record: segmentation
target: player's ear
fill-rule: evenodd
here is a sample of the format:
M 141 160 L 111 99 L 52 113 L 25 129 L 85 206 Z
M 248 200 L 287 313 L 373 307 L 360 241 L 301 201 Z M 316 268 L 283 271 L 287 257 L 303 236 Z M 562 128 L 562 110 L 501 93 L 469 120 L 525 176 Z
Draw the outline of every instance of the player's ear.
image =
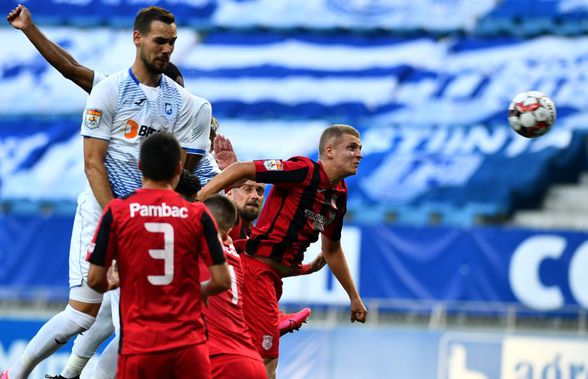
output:
M 183 166 L 183 162 L 181 161 L 179 161 L 178 164 L 175 169 L 175 175 L 178 176 L 181 174 Z
M 133 31 L 133 42 L 137 48 L 140 45 L 142 36 L 140 32 L 138 30 L 134 30 L 136 31 Z

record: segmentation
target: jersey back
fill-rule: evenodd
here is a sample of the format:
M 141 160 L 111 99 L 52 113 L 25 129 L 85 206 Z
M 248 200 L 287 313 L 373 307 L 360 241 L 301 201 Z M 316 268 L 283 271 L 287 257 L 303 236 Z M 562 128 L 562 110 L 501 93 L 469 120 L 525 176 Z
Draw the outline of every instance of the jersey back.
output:
M 141 189 L 125 199 L 114 199 L 106 208 L 95 235 L 89 261 L 94 264 L 108 266 L 113 259 L 117 259 L 120 278 L 121 354 L 140 354 L 171 349 L 205 342 L 206 338 L 201 314 L 199 258 L 203 260 L 206 266 L 225 262 L 215 222 L 203 204 L 187 202 L 172 190 L 155 190 Z

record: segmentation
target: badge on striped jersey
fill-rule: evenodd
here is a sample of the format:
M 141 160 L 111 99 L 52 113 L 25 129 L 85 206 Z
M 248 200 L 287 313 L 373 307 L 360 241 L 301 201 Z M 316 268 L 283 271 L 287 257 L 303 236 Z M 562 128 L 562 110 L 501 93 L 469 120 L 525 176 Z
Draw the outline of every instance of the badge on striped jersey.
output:
M 94 129 L 98 127 L 100 123 L 101 119 L 102 113 L 100 110 L 96 109 L 87 109 L 85 113 L 84 122 L 87 128 L 92 129 Z

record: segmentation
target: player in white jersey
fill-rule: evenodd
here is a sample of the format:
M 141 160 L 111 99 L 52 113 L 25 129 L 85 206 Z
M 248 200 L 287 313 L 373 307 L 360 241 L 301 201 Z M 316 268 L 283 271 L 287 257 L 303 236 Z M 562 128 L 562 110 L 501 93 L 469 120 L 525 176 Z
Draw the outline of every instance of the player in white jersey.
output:
M 30 11 L 24 5 L 19 5 L 7 15 L 8 22 L 16 29 L 21 30 L 44 58 L 66 78 L 72 81 L 89 94 L 91 89 L 108 76 L 82 65 L 75 60 L 69 53 L 46 37 L 33 21 Z M 111 297 L 117 298 L 118 294 L 109 292 L 109 296 L 104 297 L 102 305 L 94 323 L 90 329 L 76 338 L 71 354 L 66 366 L 57 378 L 78 378 L 88 361 L 99 347 L 114 331 L 113 316 L 117 321 L 118 311 L 118 302 L 114 301 L 111 308 Z M 195 171 L 203 184 L 216 175 L 219 171 L 216 160 L 210 152 L 210 142 L 203 138 L 206 133 L 199 133 L 200 137 L 196 143 L 198 150 L 206 150 L 206 153 L 198 163 L 199 154 L 188 155 L 188 158 L 193 157 L 190 161 L 195 167 Z M 104 351 L 94 374 L 95 378 L 104 379 L 114 377 L 113 367 L 116 367 L 117 352 L 116 343 L 114 339 Z M 179 69 L 170 62 L 165 69 L 164 73 L 183 87 L 184 81 Z M 229 148 L 225 148 L 221 154 L 224 167 L 237 160 L 236 156 L 229 143 Z M 213 116 L 211 124 L 210 135 L 211 143 L 214 138 L 218 124 Z M 75 261 L 70 266 L 74 271 L 78 271 L 79 264 Z M 197 128 L 204 130 L 199 124 Z
M 115 196 L 125 196 L 141 186 L 141 176 L 137 167 L 139 147 L 142 138 L 159 131 L 169 131 L 177 137 L 185 151 L 197 151 L 193 129 L 197 117 L 206 120 L 206 126 L 210 125 L 211 110 L 208 101 L 193 96 L 174 82 L 161 74 L 168 63 L 173 50 L 176 37 L 175 21 L 172 14 L 158 7 L 149 7 L 140 11 L 135 20 L 133 39 L 137 49 L 135 61 L 130 70 L 116 74 L 104 80 L 94 88 L 86 106 L 81 133 L 84 137 L 84 150 L 85 170 L 90 188 L 80 195 L 74 225 L 70 255 L 70 268 L 75 269 L 70 278 L 70 302 L 67 308 L 47 322 L 30 342 L 20 359 L 1 375 L 2 379 L 13 379 L 26 378 L 35 366 L 75 335 L 92 326 L 103 296 L 86 286 L 87 262 L 79 257 L 84 254 L 95 228 L 103 206 Z

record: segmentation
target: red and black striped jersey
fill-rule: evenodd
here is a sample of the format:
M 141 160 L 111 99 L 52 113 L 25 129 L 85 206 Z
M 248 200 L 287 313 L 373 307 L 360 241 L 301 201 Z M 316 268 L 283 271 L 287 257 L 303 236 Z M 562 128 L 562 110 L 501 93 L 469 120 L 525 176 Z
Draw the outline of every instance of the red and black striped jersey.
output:
M 120 278 L 121 342 L 120 354 L 140 354 L 172 349 L 206 342 L 206 336 L 201 314 L 199 259 L 203 259 L 206 266 L 225 262 L 224 254 L 218 235 L 216 224 L 206 207 L 200 203 L 191 203 L 184 200 L 174 190 L 140 189 L 125 199 L 113 199 L 105 209 L 88 253 L 88 259 L 91 263 L 102 266 L 109 266 L 113 259 L 117 259 Z
M 347 187 L 343 179 L 334 186 L 329 183 L 328 178 L 320 162 L 315 162 L 305 157 L 294 157 L 287 160 L 266 160 L 254 161 L 256 168 L 256 181 L 273 184 L 257 223 L 253 228 L 250 238 L 246 244 L 246 252 L 251 255 L 263 256 L 289 267 L 300 268 L 304 257 L 304 253 L 310 244 L 318 240 L 319 233 L 323 233 L 326 237 L 336 241 L 340 240 L 343 218 L 346 212 L 347 194 Z

